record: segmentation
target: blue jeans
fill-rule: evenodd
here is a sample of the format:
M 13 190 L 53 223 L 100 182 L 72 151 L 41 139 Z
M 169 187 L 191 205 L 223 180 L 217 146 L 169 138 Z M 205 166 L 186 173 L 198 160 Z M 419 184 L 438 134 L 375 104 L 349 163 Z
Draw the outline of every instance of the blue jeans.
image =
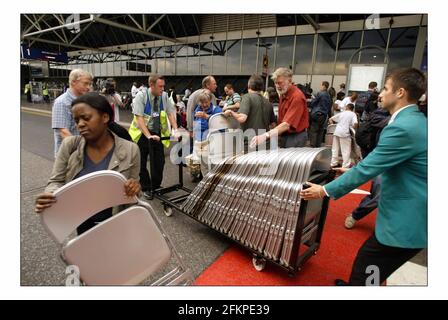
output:
M 363 198 L 358 206 L 352 213 L 352 217 L 356 220 L 360 220 L 367 215 L 377 208 L 380 194 L 381 177 L 377 175 L 377 177 L 373 179 L 370 191 L 370 194 Z

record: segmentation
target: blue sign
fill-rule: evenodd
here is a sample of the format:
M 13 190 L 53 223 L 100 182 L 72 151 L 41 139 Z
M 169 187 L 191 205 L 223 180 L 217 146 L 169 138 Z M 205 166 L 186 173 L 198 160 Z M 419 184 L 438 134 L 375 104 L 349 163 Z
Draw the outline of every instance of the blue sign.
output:
M 21 58 L 24 59 L 40 60 L 53 62 L 68 63 L 68 56 L 66 52 L 52 52 L 37 48 L 30 48 L 22 43 L 21 48 Z

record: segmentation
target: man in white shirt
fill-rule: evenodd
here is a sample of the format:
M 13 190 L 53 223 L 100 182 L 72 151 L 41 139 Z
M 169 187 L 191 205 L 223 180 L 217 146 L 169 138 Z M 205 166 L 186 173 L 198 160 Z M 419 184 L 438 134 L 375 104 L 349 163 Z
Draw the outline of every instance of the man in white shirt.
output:
M 332 152 L 331 167 L 339 167 L 339 151 L 341 151 L 343 161 L 342 168 L 349 168 L 351 164 L 351 158 L 350 160 L 351 150 L 351 140 L 350 128 L 355 128 L 358 122 L 356 114 L 353 112 L 354 108 L 354 104 L 348 104 L 345 111 L 338 114 L 330 118 L 330 123 L 338 122 L 333 135 Z

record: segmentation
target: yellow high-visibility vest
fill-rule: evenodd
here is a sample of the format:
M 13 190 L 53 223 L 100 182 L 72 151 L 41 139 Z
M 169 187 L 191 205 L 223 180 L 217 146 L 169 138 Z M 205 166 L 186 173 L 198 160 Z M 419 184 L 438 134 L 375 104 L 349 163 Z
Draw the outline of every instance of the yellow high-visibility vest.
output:
M 170 137 L 170 126 L 168 116 L 165 110 L 161 110 L 159 119 L 160 123 L 161 134 L 161 138 L 165 138 Z M 137 116 L 135 114 L 128 131 L 132 139 L 137 144 L 142 134 L 142 132 L 139 127 L 137 120 Z M 160 139 L 165 148 L 169 148 L 170 144 L 170 139 Z M 147 125 L 150 119 L 150 115 L 145 112 L 143 116 L 145 125 Z M 162 96 L 162 105 L 163 103 L 163 98 L 166 98 L 165 93 Z M 149 95 L 147 91 L 147 104 L 149 100 Z

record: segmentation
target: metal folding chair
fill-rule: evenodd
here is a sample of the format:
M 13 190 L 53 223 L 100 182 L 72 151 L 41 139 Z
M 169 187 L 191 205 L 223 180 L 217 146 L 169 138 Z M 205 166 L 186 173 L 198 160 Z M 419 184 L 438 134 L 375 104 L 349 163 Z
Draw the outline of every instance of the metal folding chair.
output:
M 152 285 L 174 285 L 189 284 L 194 281 L 190 271 L 185 267 L 181 257 L 175 249 L 171 241 L 164 231 L 153 209 L 148 203 L 141 201 L 136 197 L 129 198 L 125 196 L 123 188 L 126 178 L 120 173 L 109 170 L 104 170 L 89 174 L 72 181 L 54 192 L 57 202 L 43 212 L 42 217 L 42 223 L 53 238 L 60 246 L 62 260 L 68 265 L 78 266 L 80 281 L 87 285 L 137 285 L 150 278 Z M 80 235 L 74 235 L 76 228 L 83 222 L 98 212 L 107 208 L 127 204 L 132 206 L 104 221 Z M 172 270 L 160 275 L 166 268 L 171 267 L 174 258 L 176 266 Z

